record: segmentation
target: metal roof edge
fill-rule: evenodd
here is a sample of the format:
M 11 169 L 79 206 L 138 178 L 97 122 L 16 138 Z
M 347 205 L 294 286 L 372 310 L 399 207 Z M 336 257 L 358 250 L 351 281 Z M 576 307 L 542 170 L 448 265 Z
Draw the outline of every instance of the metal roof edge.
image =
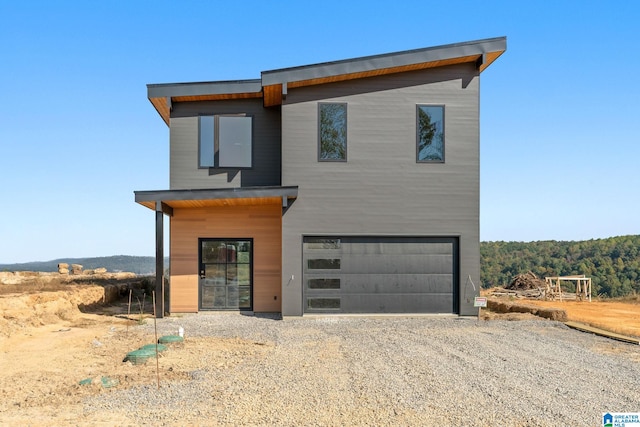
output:
M 298 193 L 298 186 L 266 186 L 262 187 L 246 187 L 203 189 L 160 190 L 142 191 L 134 191 L 135 202 L 182 200 L 226 199 L 260 197 L 281 197 L 296 198 Z
M 159 98 L 167 98 L 170 110 L 170 99 L 176 97 L 192 97 L 217 95 L 260 94 L 264 87 L 292 82 L 317 79 L 336 76 L 394 68 L 432 62 L 437 64 L 438 61 L 481 55 L 489 53 L 498 53 L 485 66 L 490 64 L 506 50 L 506 36 L 477 40 L 375 55 L 266 71 L 261 72 L 261 78 L 242 80 L 174 83 L 147 84 L 147 98 L 153 102 Z M 168 118 L 159 111 L 164 120 L 168 123 Z
M 147 88 L 148 98 L 187 96 L 226 94 L 243 93 L 256 93 L 262 90 L 261 79 L 252 79 L 250 80 L 220 81 L 204 82 L 175 83 L 157 84 L 147 84 Z
M 499 37 L 416 49 L 336 61 L 265 71 L 261 73 L 263 86 L 282 83 L 320 78 L 335 75 L 347 74 L 408 65 L 474 55 L 479 55 L 491 52 L 506 51 L 506 36 Z

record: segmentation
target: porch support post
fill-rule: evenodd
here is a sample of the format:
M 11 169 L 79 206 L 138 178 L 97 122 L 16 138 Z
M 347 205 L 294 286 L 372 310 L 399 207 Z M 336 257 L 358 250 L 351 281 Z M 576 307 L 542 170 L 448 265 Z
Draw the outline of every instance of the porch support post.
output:
M 155 308 L 156 318 L 163 318 L 165 310 L 164 309 L 164 249 L 163 222 L 164 216 L 162 202 L 160 201 L 156 201 L 155 209 L 156 217 L 156 266 L 155 289 Z

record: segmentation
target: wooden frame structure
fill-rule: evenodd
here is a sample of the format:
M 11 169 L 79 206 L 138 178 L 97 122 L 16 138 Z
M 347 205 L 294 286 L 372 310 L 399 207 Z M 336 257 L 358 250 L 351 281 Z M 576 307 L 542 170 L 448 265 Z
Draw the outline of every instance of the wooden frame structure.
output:
M 582 301 L 587 299 L 591 303 L 592 279 L 583 275 L 573 275 L 571 276 L 567 276 L 545 277 L 546 288 L 545 299 L 551 300 L 555 300 L 557 296 L 562 301 L 562 294 L 561 281 L 576 281 L 575 292 L 575 298 Z

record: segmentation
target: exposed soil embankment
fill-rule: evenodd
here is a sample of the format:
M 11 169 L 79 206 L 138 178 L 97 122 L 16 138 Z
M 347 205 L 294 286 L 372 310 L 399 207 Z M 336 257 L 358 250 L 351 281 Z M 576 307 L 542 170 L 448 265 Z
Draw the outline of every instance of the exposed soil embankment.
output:
M 498 313 L 530 313 L 536 316 L 553 320 L 562 321 L 567 321 L 567 313 L 561 309 L 550 307 L 538 307 L 538 306 L 499 300 L 491 298 L 487 302 L 487 307 L 491 310 Z
M 114 302 L 126 294 L 132 283 L 126 279 L 130 276 L 114 277 L 91 278 L 94 282 L 83 283 L 86 278 L 76 277 L 72 280 L 53 275 L 29 275 L 9 273 L 3 273 L 0 282 L 0 338 L 6 338 L 19 331 L 29 327 L 35 327 L 65 321 L 73 321 L 81 315 L 81 311 Z M 125 273 L 133 277 L 137 277 L 130 273 Z
M 126 281 L 131 281 L 140 278 L 135 273 L 125 272 L 93 274 L 83 274 L 67 275 L 49 272 L 33 272 L 23 271 L 21 272 L 0 272 L 0 294 L 13 293 L 28 293 L 57 290 L 65 290 L 68 284 L 88 283 L 105 284 L 111 284 Z

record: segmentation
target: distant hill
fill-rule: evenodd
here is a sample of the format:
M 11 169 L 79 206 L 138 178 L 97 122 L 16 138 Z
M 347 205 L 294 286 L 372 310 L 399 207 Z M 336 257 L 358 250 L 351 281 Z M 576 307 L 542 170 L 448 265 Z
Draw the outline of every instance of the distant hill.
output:
M 0 271 L 25 271 L 48 272 L 53 272 L 57 271 L 59 263 L 78 264 L 82 265 L 84 269 L 106 268 L 108 272 L 130 272 L 142 275 L 148 275 L 155 274 L 155 257 L 118 255 L 116 256 L 79 258 L 63 258 L 49 261 L 39 262 L 33 262 L 10 264 L 0 264 Z M 164 261 L 165 268 L 169 266 L 168 257 Z

